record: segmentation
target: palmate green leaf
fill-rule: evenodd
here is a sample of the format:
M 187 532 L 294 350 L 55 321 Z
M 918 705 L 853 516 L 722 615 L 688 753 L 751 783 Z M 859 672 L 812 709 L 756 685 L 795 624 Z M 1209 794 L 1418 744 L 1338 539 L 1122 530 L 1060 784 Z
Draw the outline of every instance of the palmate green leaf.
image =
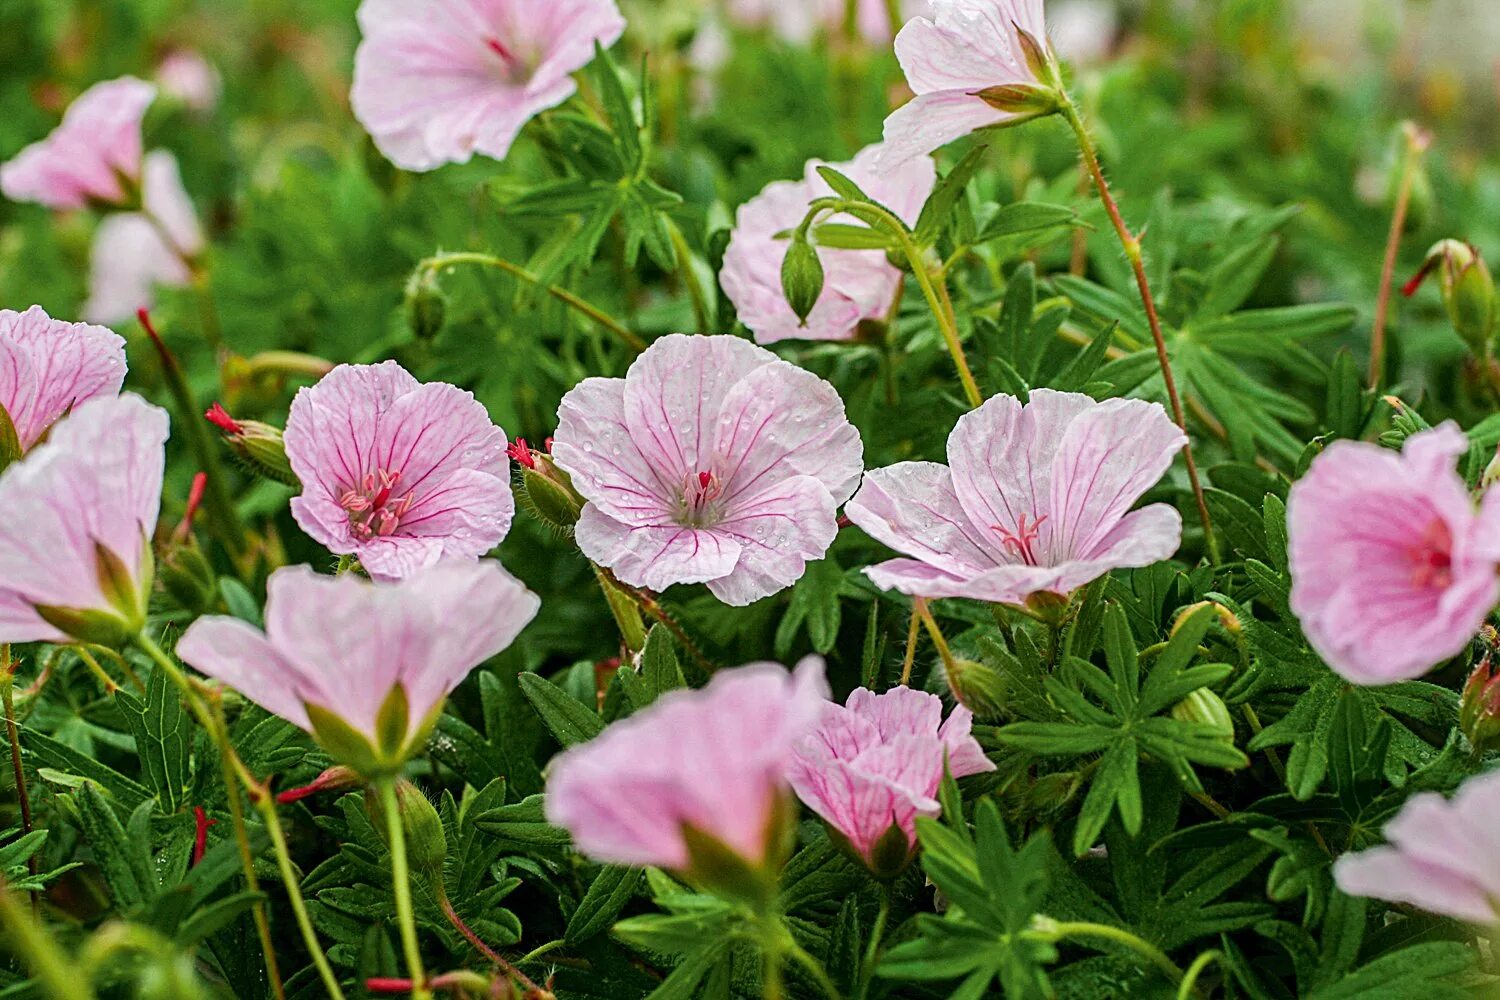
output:
M 519 676 L 520 689 L 557 741 L 565 747 L 589 741 L 603 731 L 605 724 L 600 717 L 555 684 L 533 673 L 524 673 Z
M 182 806 L 191 777 L 189 765 L 191 722 L 180 701 L 177 689 L 162 671 L 153 671 L 148 681 L 144 701 L 127 691 L 119 691 L 115 697 L 134 736 L 141 767 L 166 814 L 176 813 Z
M 842 620 L 841 597 L 844 585 L 844 573 L 836 558 L 830 556 L 819 561 L 808 563 L 803 577 L 794 585 L 788 606 L 776 630 L 775 651 L 778 658 L 787 659 L 799 634 L 805 631 L 814 651 L 825 656 L 833 649 Z
M 600 869 L 568 922 L 564 937 L 571 943 L 585 940 L 607 929 L 636 894 L 642 881 L 642 872 L 640 868 L 616 865 L 607 865 Z
M 988 146 L 976 145 L 945 175 L 939 179 L 921 211 L 914 230 L 918 245 L 927 246 L 934 244 L 951 221 L 955 207 L 981 165 L 988 150 Z

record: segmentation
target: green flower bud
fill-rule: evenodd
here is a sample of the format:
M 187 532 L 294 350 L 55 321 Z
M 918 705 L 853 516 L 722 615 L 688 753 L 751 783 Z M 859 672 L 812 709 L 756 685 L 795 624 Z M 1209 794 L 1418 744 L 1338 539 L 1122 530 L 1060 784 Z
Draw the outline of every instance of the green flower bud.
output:
M 1221 739 L 1233 745 L 1235 737 L 1234 725 L 1228 709 L 1221 697 L 1208 688 L 1198 688 L 1170 710 L 1172 717 L 1180 721 L 1204 725 L 1213 728 Z
M 396 786 L 397 807 L 406 841 L 408 861 L 414 874 L 427 881 L 437 898 L 444 898 L 446 894 L 443 881 L 447 852 L 446 834 L 439 813 L 421 789 L 408 780 L 400 779 Z M 382 833 L 387 829 L 380 799 L 373 791 L 367 791 L 364 801 L 372 822 Z
M 1493 669 L 1491 655 L 1487 652 L 1469 677 L 1462 694 L 1458 725 L 1476 752 L 1500 749 L 1500 674 Z
M 784 294 L 789 304 L 803 326 L 823 291 L 825 276 L 823 267 L 815 249 L 809 241 L 805 230 L 799 229 L 793 233 L 789 247 L 783 262 L 781 275 Z
M 982 662 L 956 658 L 946 672 L 947 683 L 956 700 L 970 710 L 979 721 L 992 721 L 1003 715 L 1007 692 L 1006 680 L 1000 671 Z
M 1016 117 L 998 124 L 1005 126 L 1057 113 L 1063 107 L 1060 95 L 1053 88 L 1027 84 L 1008 84 L 988 87 L 978 91 L 974 94 L 991 106 Z
M 447 299 L 438 282 L 436 270 L 429 268 L 423 268 L 414 273 L 406 287 L 405 308 L 408 327 L 418 340 L 431 340 L 438 336 L 446 325 Z
M 1478 250 L 1473 245 L 1456 240 L 1448 239 L 1439 242 L 1430 249 L 1422 267 L 1403 289 L 1407 296 L 1413 295 L 1428 275 L 1436 271 L 1443 300 L 1453 326 L 1477 357 L 1486 358 L 1491 354 L 1496 317 L 1495 290 L 1493 278 Z
M 252 474 L 296 488 L 301 485 L 287 458 L 282 429 L 259 421 L 234 419 L 216 402 L 205 414 L 205 418 L 221 430 L 226 442 L 241 462 Z
M 573 489 L 570 477 L 544 453 L 529 452 L 529 463 L 521 459 L 521 479 L 520 498 L 523 505 L 542 522 L 560 532 L 570 532 L 578 520 L 585 500 Z M 516 443 L 524 450 L 524 440 Z

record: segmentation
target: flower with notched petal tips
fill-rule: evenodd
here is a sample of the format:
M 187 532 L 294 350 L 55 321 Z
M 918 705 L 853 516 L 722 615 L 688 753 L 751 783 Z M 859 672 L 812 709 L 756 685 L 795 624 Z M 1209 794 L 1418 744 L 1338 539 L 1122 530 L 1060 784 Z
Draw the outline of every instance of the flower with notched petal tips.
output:
M 14 426 L 22 452 L 32 447 L 54 423 L 84 402 L 97 397 L 118 396 L 127 368 L 124 339 L 100 326 L 54 320 L 38 305 L 22 313 L 0 309 L 0 404 Z

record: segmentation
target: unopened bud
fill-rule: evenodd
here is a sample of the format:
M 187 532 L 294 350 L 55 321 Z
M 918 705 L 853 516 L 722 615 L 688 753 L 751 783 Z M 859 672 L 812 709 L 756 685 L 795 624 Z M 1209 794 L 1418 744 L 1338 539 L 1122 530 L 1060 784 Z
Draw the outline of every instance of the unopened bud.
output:
M 225 441 L 247 470 L 258 476 L 293 487 L 300 487 L 300 481 L 293 470 L 287 457 L 282 430 L 270 424 L 251 420 L 238 420 L 230 416 L 220 404 L 216 403 L 205 413 L 205 418 L 219 428 Z
M 420 340 L 431 340 L 440 334 L 446 324 L 447 298 L 439 285 L 436 271 L 431 268 L 422 268 L 413 274 L 406 287 L 405 294 L 405 307 L 408 326 L 414 336 Z
M 397 808 L 405 836 L 408 860 L 413 873 L 426 880 L 440 899 L 445 895 L 443 879 L 447 853 L 446 835 L 441 819 L 436 809 L 420 788 L 402 778 L 396 785 Z M 366 794 L 366 803 L 377 829 L 384 831 L 386 827 L 379 799 L 373 792 Z
M 1016 33 L 1028 68 L 1036 79 L 1040 81 L 1056 82 L 1058 77 L 1056 67 L 1056 62 L 1051 53 L 1050 46 L 1013 22 L 1012 28 Z
M 1172 708 L 1171 716 L 1179 721 L 1199 724 L 1211 727 L 1219 738 L 1232 745 L 1235 738 L 1234 725 L 1227 706 L 1219 695 L 1207 688 L 1199 688 Z
M 175 539 L 165 548 L 161 556 L 158 577 L 163 590 L 179 608 L 198 614 L 203 614 L 210 610 L 218 599 L 217 576 L 195 538 L 190 535 L 181 541 Z
M 517 461 L 520 471 L 520 498 L 523 505 L 545 524 L 560 532 L 570 532 L 579 519 L 585 501 L 575 490 L 567 473 L 557 466 L 549 454 L 530 448 L 524 439 L 519 439 L 509 448 L 509 454 Z
M 1489 357 L 1496 317 L 1494 280 L 1478 249 L 1471 244 L 1451 239 L 1436 243 L 1429 251 L 1422 267 L 1403 289 L 1405 295 L 1412 295 L 1430 273 L 1437 272 L 1442 297 L 1452 325 L 1477 357 Z
M 1460 706 L 1459 726 L 1476 752 L 1500 748 L 1500 674 L 1493 669 L 1491 654 L 1487 651 L 1470 676 L 1463 690 Z
M 973 94 L 991 106 L 1016 117 L 998 124 L 1003 125 L 1019 124 L 1024 121 L 1053 114 L 1061 110 L 1063 105 L 1059 94 L 1054 88 L 1027 84 L 1007 84 L 984 88 Z
M 1003 714 L 1007 691 L 1007 685 L 1003 674 L 998 670 L 982 662 L 958 658 L 954 658 L 946 671 L 946 678 L 949 688 L 958 702 L 966 707 L 981 721 L 993 721 Z
M 318 793 L 351 788 L 363 783 L 355 771 L 343 766 L 334 766 L 325 770 L 310 784 L 287 790 L 277 794 L 276 801 L 280 804 L 289 804 Z
M 787 301 L 803 326 L 822 294 L 825 278 L 824 270 L 815 248 L 811 244 L 804 230 L 798 229 L 793 235 L 783 262 L 781 274 L 783 291 Z

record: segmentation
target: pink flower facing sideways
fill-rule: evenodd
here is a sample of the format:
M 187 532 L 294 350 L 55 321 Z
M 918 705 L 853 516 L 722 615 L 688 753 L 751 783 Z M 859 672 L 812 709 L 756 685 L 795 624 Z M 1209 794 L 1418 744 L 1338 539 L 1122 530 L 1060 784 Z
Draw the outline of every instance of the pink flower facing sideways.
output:
M 1025 406 L 1012 396 L 998 395 L 959 419 L 948 441 L 949 466 L 928 462 L 908 462 L 868 472 L 858 495 L 847 505 L 846 516 L 873 537 L 910 557 L 885 562 L 865 570 L 878 587 L 929 598 L 956 597 L 1016 605 L 1039 593 L 1065 595 L 1115 569 L 1145 566 L 1173 556 L 1181 541 L 1181 517 L 1174 507 L 1157 503 L 1134 511 L 1130 509 L 1165 473 L 1187 440 L 1159 404 L 1125 398 L 1098 402 L 1085 395 L 1037 389 Z
M 574 538 L 590 561 L 610 568 L 624 583 L 661 591 L 674 584 L 703 583 L 728 605 L 746 605 L 789 586 L 802 576 L 807 562 L 822 558 L 837 533 L 836 509 L 856 487 L 862 467 L 862 444 L 831 384 L 735 336 L 670 336 L 657 340 L 632 365 L 624 379 L 589 378 L 563 398 L 551 455 L 586 502 Z
M 493 560 L 439 565 L 392 584 L 370 582 L 353 573 L 326 577 L 305 566 L 280 568 L 269 579 L 264 632 L 237 618 L 209 616 L 194 622 L 176 646 L 183 661 L 233 688 L 267 710 L 315 734 L 341 763 L 367 774 L 371 767 L 389 767 L 407 758 L 425 737 L 449 693 L 480 663 L 509 646 L 539 610 L 539 599 Z M 392 742 L 382 746 L 381 712 L 393 703 L 404 703 L 407 713 Z M 349 733 L 369 746 L 350 754 Z
M 341 365 L 314 386 L 300 390 L 293 402 L 284 435 L 287 457 L 304 490 L 290 502 L 292 514 L 303 530 L 334 553 L 357 556 L 364 569 L 375 579 L 394 580 L 446 559 L 477 559 L 499 544 L 508 532 L 514 515 L 505 436 L 471 394 L 446 383 L 421 384 L 394 361 L 377 365 Z
M 929 153 L 970 132 L 1025 117 L 1024 113 L 999 108 L 992 100 L 1014 99 L 1028 88 L 1044 87 L 1026 52 L 1028 44 L 1045 53 L 1047 40 L 1042 0 L 931 0 L 932 15 L 910 19 L 895 38 L 895 51 L 915 98 L 885 119 L 882 165 Z
M 1500 598 L 1496 575 L 1500 554 L 1500 492 L 1490 490 L 1477 510 L 1455 468 L 1456 459 L 1468 450 L 1467 436 L 1451 423 L 1410 436 L 1400 453 L 1364 442 L 1338 441 L 1329 446 L 1291 490 L 1288 503 L 1288 539 L 1292 587 L 1290 603 L 1312 648 L 1341 676 L 1356 684 L 1384 684 L 1419 676 L 1464 649 Z
M 1500 773 L 1491 773 L 1467 780 L 1450 801 L 1432 792 L 1413 795 L 1383 830 L 1389 844 L 1340 857 L 1334 865 L 1335 883 L 1347 894 L 1410 904 L 1425 910 L 1482 925 L 1500 925 L 1500 827 L 1495 822 L 1500 813 Z
M 0 405 L 13 423 L 22 452 L 29 450 L 53 424 L 77 406 L 95 397 L 111 397 L 119 394 L 127 368 L 124 339 L 104 327 L 53 320 L 37 305 L 23 313 L 0 309 Z
M 578 849 L 598 861 L 690 871 L 694 860 L 685 827 L 712 838 L 756 869 L 779 849 L 794 748 L 814 726 L 828 695 L 822 662 L 811 657 L 790 674 L 780 665 L 765 663 L 719 672 L 703 690 L 670 692 L 639 714 L 612 725 L 592 741 L 564 752 L 551 765 L 545 808 L 548 821 L 569 830 Z
M 0 643 L 84 641 L 119 644 L 141 629 L 152 580 L 150 542 L 159 514 L 168 423 L 167 413 L 130 394 L 90 399 L 52 427 L 48 439 L 0 475 L 0 508 L 8 513 L 0 522 Z
M 124 206 L 132 201 L 141 178 L 143 146 L 142 121 L 157 92 L 154 86 L 131 76 L 94 85 L 72 103 L 59 126 L 47 138 L 22 150 L 15 158 L 0 167 L 0 191 L 12 200 L 37 203 L 58 210 L 78 209 L 93 204 Z
M 357 13 L 364 40 L 357 51 L 351 100 L 356 115 L 385 156 L 403 169 L 425 172 L 447 163 L 467 162 L 476 152 L 503 160 L 523 125 L 538 113 L 562 103 L 577 90 L 571 74 L 593 60 L 595 42 L 608 47 L 621 36 L 626 23 L 612 0 L 364 0 Z
M 936 795 L 944 775 L 945 759 L 955 778 L 996 769 L 971 735 L 972 712 L 959 705 L 944 723 L 940 698 L 902 686 L 877 695 L 865 689 L 854 690 L 843 707 L 829 702 L 815 731 L 797 747 L 789 778 L 799 798 L 830 825 L 876 874 L 893 875 L 904 867 L 916 845 L 915 817 L 935 815 L 941 811 Z
M 763 345 L 785 339 L 846 340 L 856 337 L 861 321 L 884 319 L 904 278 L 881 250 L 818 249 L 825 276 L 823 291 L 804 326 L 786 300 L 780 276 L 790 242 L 784 234 L 802 224 L 812 200 L 835 194 L 816 169 L 822 161 L 809 161 L 801 181 L 776 181 L 738 210 L 734 233 L 725 254 L 721 283 L 743 322 Z M 929 158 L 912 159 L 883 170 L 874 169 L 881 147 L 869 146 L 851 162 L 833 166 L 910 225 L 914 225 L 936 182 L 935 163 Z M 832 221 L 853 221 L 835 216 Z

